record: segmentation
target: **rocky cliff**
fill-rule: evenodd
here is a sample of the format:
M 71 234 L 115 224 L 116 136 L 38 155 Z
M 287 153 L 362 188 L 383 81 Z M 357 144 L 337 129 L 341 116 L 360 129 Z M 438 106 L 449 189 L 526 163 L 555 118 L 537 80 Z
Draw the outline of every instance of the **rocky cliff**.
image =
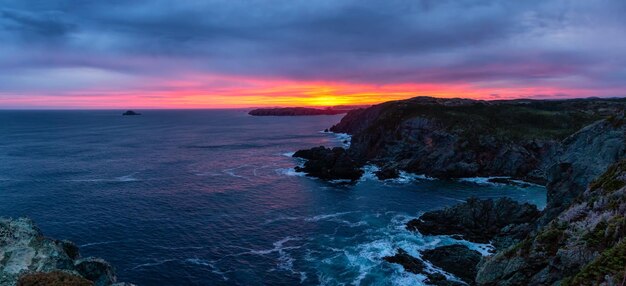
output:
M 437 177 L 508 176 L 540 183 L 548 182 L 552 165 L 564 155 L 558 155 L 564 145 L 562 141 L 582 128 L 600 120 L 622 112 L 626 104 L 625 99 L 591 99 L 552 101 L 480 101 L 464 99 L 441 99 L 425 97 L 420 97 L 407 100 L 389 102 L 349 112 L 331 131 L 354 135 L 348 152 L 353 159 L 377 164 L 384 168 L 390 168 Z
M 132 285 L 127 283 L 116 283 L 117 279 L 113 268 L 110 264 L 101 259 L 91 257 L 81 258 L 78 247 L 73 242 L 56 240 L 44 237 L 32 220 L 25 218 L 14 219 L 0 218 L 0 285 L 6 286 L 17 285 L 21 286 L 38 285 L 83 285 L 106 286 L 110 285 L 121 286 L 127 286 Z
M 476 282 L 481 285 L 623 285 L 626 274 L 626 159 L 610 167 L 603 175 L 599 177 L 561 213 L 555 218 L 518 244 L 503 250 L 483 261 L 479 266 Z
M 436 253 L 445 253 L 447 263 L 438 266 L 452 274 L 461 264 L 464 269 L 474 269 L 475 279 L 465 272 L 462 280 L 473 285 L 623 285 L 626 273 L 625 213 L 626 209 L 626 128 L 624 117 L 626 99 L 584 99 L 553 101 L 518 100 L 489 102 L 459 99 L 420 98 L 391 102 L 349 112 L 331 131 L 352 134 L 352 142 L 345 156 L 356 166 L 371 163 L 378 165 L 387 178 L 401 170 L 443 178 L 483 176 L 505 176 L 545 184 L 547 188 L 547 207 L 541 211 L 506 199 L 495 201 L 470 199 L 465 203 L 443 210 L 429 212 L 407 224 L 407 228 L 428 235 L 459 235 L 474 242 L 490 242 L 497 248 L 495 253 L 472 265 L 472 254 L 465 249 L 458 249 L 460 255 L 450 255 L 450 249 L 438 249 L 428 257 L 415 258 L 400 250 L 395 256 L 385 258 L 389 262 L 402 264 L 408 272 L 427 274 L 432 285 L 449 285 L 453 283 L 424 272 L 422 259 L 433 262 L 443 260 Z

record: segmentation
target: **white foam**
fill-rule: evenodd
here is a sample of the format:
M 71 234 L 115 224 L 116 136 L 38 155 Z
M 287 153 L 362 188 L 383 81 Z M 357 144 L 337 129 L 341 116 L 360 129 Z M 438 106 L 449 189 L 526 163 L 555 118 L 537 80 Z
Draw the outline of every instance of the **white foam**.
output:
M 280 168 L 275 170 L 278 175 L 294 176 L 298 177 L 302 177 L 306 176 L 306 173 L 302 172 L 298 172 L 294 169 L 296 168 Z
M 329 134 L 333 135 L 335 140 L 342 144 L 343 147 L 347 149 L 348 148 L 350 147 L 351 143 L 352 137 L 350 134 L 344 133 L 337 133 L 329 131 L 327 132 L 323 131 L 319 131 L 319 133 L 328 134 Z
M 296 153 L 294 152 L 288 152 L 280 154 L 283 156 L 290 157 L 294 157 L 292 156 Z
M 339 213 L 327 214 L 317 215 L 309 218 L 305 218 L 305 221 L 310 221 L 308 222 L 314 221 L 312 222 L 334 218 L 348 214 L 353 212 L 337 212 Z
M 378 180 L 378 179 L 375 173 L 381 169 L 378 166 L 374 165 L 366 165 L 361 168 L 363 171 L 364 172 L 361 178 L 360 179 L 361 183 L 362 181 L 373 180 Z
M 488 180 L 495 179 L 507 179 L 510 177 L 493 176 L 495 177 L 475 177 L 463 178 L 459 178 L 458 181 L 464 182 L 477 184 L 480 185 L 504 185 L 500 183 L 491 182 Z
M 399 177 L 394 179 L 389 180 L 395 183 L 409 183 L 413 182 L 417 180 L 430 180 L 428 181 L 436 180 L 436 178 L 429 177 L 423 174 L 417 174 L 411 173 L 404 171 L 400 171 L 399 173 Z

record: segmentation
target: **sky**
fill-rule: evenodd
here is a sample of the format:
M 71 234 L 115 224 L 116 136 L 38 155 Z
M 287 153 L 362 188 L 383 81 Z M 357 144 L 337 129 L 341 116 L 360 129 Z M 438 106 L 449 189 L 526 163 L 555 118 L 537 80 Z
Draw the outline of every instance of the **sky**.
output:
M 622 0 L 349 0 L 196 0 L 175 1 L 155 0 L 74 0 L 0 0 L 0 109 L 39 108 L 222 108 L 264 106 L 320 106 L 368 104 L 417 96 L 456 97 L 483 99 L 602 97 L 626 97 L 626 1 Z

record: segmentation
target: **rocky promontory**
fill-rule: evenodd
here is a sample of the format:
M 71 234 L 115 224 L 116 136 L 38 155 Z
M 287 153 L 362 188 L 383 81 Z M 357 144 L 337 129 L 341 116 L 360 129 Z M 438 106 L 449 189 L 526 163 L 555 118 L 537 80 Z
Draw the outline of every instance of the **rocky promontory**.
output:
M 545 185 L 547 190 L 547 206 L 541 211 L 529 204 L 521 204 L 509 199 L 487 200 L 470 199 L 462 204 L 426 213 L 408 223 L 407 228 L 425 235 L 447 235 L 480 243 L 491 243 L 495 249 L 494 253 L 480 259 L 463 246 L 441 247 L 420 253 L 416 258 L 399 248 L 396 255 L 384 258 L 389 262 L 403 265 L 406 271 L 423 274 L 428 277 L 427 283 L 435 285 L 454 285 L 445 276 L 427 272 L 423 262 L 427 261 L 471 285 L 620 285 L 626 276 L 626 144 L 625 99 L 522 100 L 488 101 L 420 97 L 390 102 L 351 111 L 329 131 L 352 134 L 350 148 L 333 151 L 341 156 L 333 156 L 330 163 L 319 157 L 314 165 L 325 166 L 324 172 L 309 172 L 310 176 L 332 173 L 332 166 L 347 164 L 353 169 L 368 164 L 378 165 L 380 171 L 376 174 L 380 179 L 393 178 L 400 170 L 444 179 L 464 177 L 499 177 L 494 182 L 505 183 L 520 180 Z
M 499 101 L 484 101 L 464 99 L 444 99 L 425 97 L 383 103 L 367 108 L 350 111 L 339 123 L 332 127 L 330 131 L 352 135 L 351 145 L 347 152 L 352 159 L 360 163 L 373 163 L 382 168 L 390 168 L 440 178 L 506 176 L 545 185 L 551 178 L 552 167 L 556 162 L 566 160 L 575 156 L 573 150 L 582 144 L 582 138 L 567 139 L 585 127 L 602 120 L 607 121 L 623 112 L 626 107 L 626 99 L 584 99 L 549 101 L 521 100 Z M 592 145 L 610 157 L 611 149 L 619 149 L 624 126 L 606 126 L 606 130 L 598 131 L 606 136 L 606 140 L 595 140 Z
M 286 108 L 264 108 L 251 110 L 248 114 L 254 116 L 305 116 L 328 115 L 334 115 L 347 113 L 350 109 L 334 109 L 330 108 L 324 109 L 313 108 L 297 107 L 288 107 Z
M 78 247 L 73 242 L 56 240 L 45 237 L 33 221 L 27 218 L 12 219 L 8 218 L 0 218 L 0 285 L 9 286 L 15 285 L 22 286 L 49 285 L 84 286 L 106 286 L 110 285 L 119 286 L 128 286 L 133 284 L 125 283 L 118 283 L 113 267 L 107 262 L 99 258 L 87 257 L 81 257 Z

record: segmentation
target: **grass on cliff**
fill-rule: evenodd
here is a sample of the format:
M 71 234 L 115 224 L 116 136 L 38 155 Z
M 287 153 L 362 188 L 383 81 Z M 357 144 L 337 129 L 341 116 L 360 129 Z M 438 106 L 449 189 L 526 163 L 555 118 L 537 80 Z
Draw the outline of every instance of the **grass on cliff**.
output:
M 605 276 L 610 276 L 617 280 L 616 282 L 620 283 L 624 277 L 626 264 L 626 241 L 621 241 L 613 247 L 606 250 L 591 262 L 585 266 L 581 271 L 571 278 L 565 280 L 562 285 L 566 286 L 575 285 L 599 285 L 603 282 L 605 282 Z
M 92 282 L 82 277 L 75 275 L 70 274 L 62 271 L 53 271 L 55 272 L 43 273 L 41 272 L 25 274 L 20 277 L 17 283 L 17 286 L 91 286 L 94 284 Z
M 590 188 L 593 192 L 600 189 L 603 190 L 604 194 L 609 194 L 614 192 L 626 186 L 626 182 L 620 179 L 620 175 L 626 172 L 626 160 L 623 160 L 613 165 L 602 175 L 591 183 Z
M 578 105 L 568 101 L 543 101 L 519 103 L 490 103 L 478 102 L 466 105 L 450 106 L 404 102 L 400 101 L 387 104 L 379 119 L 378 124 L 387 129 L 397 127 L 399 123 L 410 118 L 421 117 L 434 119 L 448 129 L 465 136 L 471 137 L 480 134 L 492 134 L 499 138 L 504 138 L 512 140 L 548 139 L 561 140 L 599 119 L 609 118 L 605 113 L 597 111 L 601 108 L 582 104 Z

